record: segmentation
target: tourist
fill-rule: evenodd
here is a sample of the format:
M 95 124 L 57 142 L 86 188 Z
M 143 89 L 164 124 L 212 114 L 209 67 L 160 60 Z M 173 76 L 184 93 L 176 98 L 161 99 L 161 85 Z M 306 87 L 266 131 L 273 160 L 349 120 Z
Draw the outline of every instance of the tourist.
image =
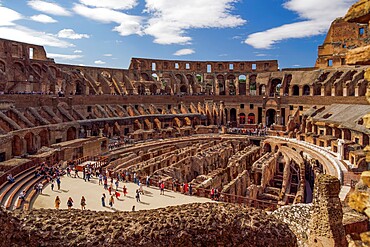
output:
M 115 196 L 111 195 L 109 202 L 110 207 L 113 207 L 114 203 L 114 197 Z
M 135 185 L 137 183 L 136 178 L 136 172 L 134 172 L 133 177 Z
M 56 181 L 58 190 L 60 190 L 60 186 L 61 182 L 60 177 L 57 177 Z
M 139 192 L 142 194 L 144 194 L 143 186 L 141 182 L 139 182 Z
M 67 174 L 68 175 L 66 176 L 71 177 L 70 171 L 70 167 L 69 166 L 66 168 Z
M 119 186 L 119 182 L 118 178 L 115 182 L 116 189 L 117 191 Z
M 104 189 L 107 190 L 108 188 L 108 180 L 105 174 L 103 178 L 104 184 Z
M 165 185 L 163 181 L 160 183 L 160 194 L 163 195 L 164 195 L 164 191 Z
M 7 181 L 10 183 L 14 183 L 15 181 L 14 176 L 13 178 L 12 174 L 9 173 L 7 177 Z
M 105 201 L 106 196 L 105 193 L 103 193 L 101 198 L 102 206 L 105 207 L 106 206 Z
M 26 191 L 24 190 L 20 193 L 19 198 L 19 199 L 23 201 L 24 199 L 25 201 Z
M 84 196 L 82 196 L 80 204 L 81 206 L 81 210 L 84 210 L 86 205 L 86 200 Z
M 149 187 L 150 185 L 150 177 L 151 176 L 147 175 L 146 180 L 146 186 Z
M 140 192 L 138 188 L 136 191 L 136 198 L 137 202 L 140 202 Z
M 60 196 L 56 196 L 55 203 L 55 208 L 58 209 L 59 209 L 61 201 L 59 197 Z
M 127 189 L 125 185 L 123 187 L 123 193 L 125 197 L 127 193 Z
M 78 171 L 77 167 L 73 168 L 75 169 L 75 177 L 74 175 L 75 179 L 77 176 L 79 179 Z
M 115 191 L 115 196 L 117 200 L 120 196 L 120 193 L 116 190 Z
M 41 194 L 42 194 L 43 185 L 40 181 L 37 186 L 37 192 Z
M 67 202 L 67 206 L 69 210 L 71 209 L 73 205 L 73 201 L 71 197 L 70 196 Z
M 210 192 L 211 199 L 213 200 L 214 198 L 215 193 L 215 189 L 213 187 Z
M 103 178 L 102 174 L 99 174 L 98 178 L 99 182 L 99 185 L 102 185 L 103 181 L 102 183 L 103 180 Z
M 54 180 L 52 180 L 51 183 L 51 190 L 55 190 L 54 189 L 55 184 L 54 186 Z
M 109 194 L 110 196 L 112 191 L 113 187 L 112 189 L 112 185 L 111 183 L 108 189 Z
M 191 197 L 192 193 L 192 184 L 190 184 L 189 187 L 189 194 Z

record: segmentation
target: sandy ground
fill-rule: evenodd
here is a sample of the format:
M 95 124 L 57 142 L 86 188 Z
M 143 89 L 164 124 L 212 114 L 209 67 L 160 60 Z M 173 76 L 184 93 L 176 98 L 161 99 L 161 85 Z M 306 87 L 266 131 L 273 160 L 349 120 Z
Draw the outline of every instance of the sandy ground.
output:
M 61 201 L 60 209 L 67 209 L 67 201 L 70 196 L 74 202 L 73 208 L 81 208 L 80 201 L 83 195 L 86 199 L 86 209 L 98 211 L 131 211 L 134 205 L 136 210 L 144 210 L 191 203 L 198 202 L 212 202 L 208 199 L 199 197 L 185 195 L 166 190 L 164 195 L 160 195 L 160 190 L 156 187 L 148 187 L 144 186 L 144 195 L 140 195 L 141 202 L 136 202 L 136 191 L 139 187 L 133 183 L 128 183 L 120 182 L 119 187 L 119 192 L 121 195 L 119 199 L 114 198 L 115 203 L 112 208 L 108 205 L 109 199 L 109 192 L 104 189 L 102 185 L 98 185 L 98 180 L 94 178 L 87 182 L 80 178 L 71 178 L 65 176 L 61 178 L 61 189 L 57 190 L 56 184 L 52 191 L 50 184 L 45 187 L 41 195 L 38 196 L 33 205 L 33 208 L 38 209 L 43 208 L 47 209 L 54 208 L 54 202 L 57 195 Z M 106 207 L 102 207 L 101 198 L 103 193 L 107 195 L 106 202 Z M 124 184 L 127 188 L 128 194 L 123 197 L 122 188 Z

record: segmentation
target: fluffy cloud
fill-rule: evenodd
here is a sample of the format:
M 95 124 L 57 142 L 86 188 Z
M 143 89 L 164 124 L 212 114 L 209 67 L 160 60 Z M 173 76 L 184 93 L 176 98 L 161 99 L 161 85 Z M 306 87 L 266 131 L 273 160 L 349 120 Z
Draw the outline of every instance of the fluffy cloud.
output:
M 108 57 L 112 57 L 114 55 L 110 54 L 105 54 L 102 56 Z
M 22 15 L 15 11 L 11 9 L 5 7 L 1 7 L 0 5 L 0 17 L 1 15 L 0 22 L 0 26 L 10 26 L 15 25 L 14 22 L 14 21 L 22 19 Z
M 2 27 L 0 25 L 0 38 L 13 40 L 21 42 L 25 42 L 44 46 L 49 46 L 62 48 L 73 47 L 73 45 L 72 44 L 62 40 L 60 40 L 54 35 L 30 29 L 22 26 Z
M 105 62 L 100 60 L 97 60 L 93 62 L 98 65 L 103 65 L 107 63 Z
M 82 53 L 82 51 L 80 50 L 75 50 L 74 53 Z
M 124 0 L 126 1 L 118 0 L 80 0 L 80 1 L 82 4 L 94 7 L 104 8 L 115 9 L 120 10 L 131 9 L 137 5 L 138 4 L 137 0 Z
M 31 20 L 42 23 L 56 23 L 57 21 L 51 17 L 43 14 L 39 14 L 41 15 L 35 15 L 30 17 L 31 19 Z
M 74 39 L 74 40 L 76 39 L 89 38 L 90 36 L 86 34 L 80 34 L 76 33 L 73 29 L 62 29 L 64 30 L 60 30 L 57 35 L 59 38 Z
M 87 18 L 103 23 L 115 23 L 120 24 L 114 28 L 113 31 L 117 31 L 120 35 L 125 36 L 131 35 L 133 34 L 137 34 L 141 35 L 142 33 L 141 28 L 141 24 L 142 18 L 138 16 L 127 15 L 127 14 L 121 12 L 106 8 L 90 8 L 80 4 L 75 4 L 73 10 L 78 14 Z
M 48 57 L 62 60 L 73 60 L 78 59 L 84 57 L 81 55 L 74 55 L 60 54 L 48 53 Z
M 245 41 L 245 43 L 260 49 L 268 49 L 273 47 L 273 45 L 282 40 L 293 38 L 300 38 L 309 37 L 326 33 L 332 20 L 345 14 L 347 10 L 356 0 L 309 0 L 311 1 L 303 0 L 288 0 L 283 6 L 287 9 L 297 13 L 302 21 L 287 24 L 261 32 L 256 33 L 249 35 Z
M 31 8 L 32 8 L 38 11 L 53 15 L 64 16 L 70 16 L 71 14 L 69 11 L 57 4 L 56 3 L 39 0 L 32 0 L 27 3 Z
M 160 44 L 187 44 L 193 39 L 186 34 L 186 30 L 194 28 L 223 28 L 236 27 L 247 23 L 240 16 L 232 15 L 233 4 L 238 0 L 179 0 L 175 1 L 171 0 L 146 0 L 146 9 L 145 11 L 151 15 L 144 32 L 154 37 L 154 42 Z
M 179 56 L 189 55 L 194 53 L 196 52 L 192 49 L 181 49 L 177 51 L 172 55 Z

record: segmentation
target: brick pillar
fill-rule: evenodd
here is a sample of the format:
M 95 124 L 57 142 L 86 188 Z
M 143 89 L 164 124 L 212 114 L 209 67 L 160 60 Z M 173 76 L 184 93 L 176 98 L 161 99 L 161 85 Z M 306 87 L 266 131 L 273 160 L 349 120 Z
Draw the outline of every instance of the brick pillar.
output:
M 339 196 L 340 189 L 341 187 L 340 182 L 335 176 L 320 174 L 316 177 L 314 192 L 313 207 L 311 221 L 309 227 L 310 231 L 308 247 L 341 247 L 347 246 L 345 230 L 342 223 L 343 215 L 342 208 Z

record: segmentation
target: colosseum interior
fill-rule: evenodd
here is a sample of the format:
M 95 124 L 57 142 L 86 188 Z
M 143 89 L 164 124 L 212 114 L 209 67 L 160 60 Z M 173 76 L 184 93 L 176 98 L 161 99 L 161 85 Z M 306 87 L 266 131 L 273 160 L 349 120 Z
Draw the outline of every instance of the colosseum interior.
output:
M 71 217 L 69 211 L 58 212 L 58 225 L 63 225 L 64 237 L 45 238 L 42 233 L 55 231 L 50 222 L 39 222 L 40 218 L 45 220 L 56 212 L 48 210 L 32 210 L 32 203 L 38 196 L 31 190 L 26 193 L 28 201 L 20 202 L 16 196 L 26 185 L 30 188 L 39 181 L 30 175 L 42 161 L 52 165 L 61 161 L 83 160 L 87 157 L 97 159 L 110 174 L 118 174 L 128 170 L 142 177 L 150 176 L 153 181 L 188 183 L 193 186 L 193 193 L 208 198 L 211 188 L 217 188 L 225 204 L 217 206 L 212 204 L 180 206 L 165 210 L 170 215 L 176 212 L 181 222 L 191 222 L 189 231 L 195 227 L 194 218 L 200 226 L 209 227 L 209 232 L 192 233 L 193 240 L 206 244 L 216 244 L 209 234 L 219 240 L 218 244 L 226 243 L 230 235 L 215 232 L 212 221 L 221 222 L 206 215 L 211 210 L 230 210 L 223 223 L 231 222 L 232 217 L 240 218 L 244 225 L 228 226 L 231 232 L 243 232 L 231 245 L 260 246 L 277 246 L 280 240 L 285 246 L 368 246 L 370 206 L 367 178 L 370 167 L 370 90 L 369 1 L 361 0 L 350 9 L 346 16 L 333 21 L 323 45 L 318 46 L 318 57 L 314 68 L 279 69 L 277 60 L 255 61 L 190 61 L 132 58 L 128 69 L 97 68 L 55 63 L 42 46 L 0 39 L 0 142 L 1 210 L 0 223 L 9 237 L 0 239 L 14 246 L 39 246 L 40 242 L 52 246 L 52 240 L 59 239 L 61 246 L 72 243 L 123 244 L 112 235 L 107 243 L 97 232 L 79 240 L 63 224 L 62 220 Z M 161 229 L 144 239 L 142 235 L 150 233 L 129 231 L 122 241 L 133 242 L 140 240 L 143 246 L 150 246 L 151 240 L 162 246 L 194 246 L 186 240 L 186 235 L 177 235 L 171 240 L 161 238 Z M 348 207 L 348 191 L 367 195 L 367 204 L 359 214 Z M 129 217 L 137 217 L 142 224 L 150 224 L 136 211 L 136 216 L 129 213 L 116 213 L 123 223 L 130 224 Z M 20 185 L 7 183 L 7 176 L 10 172 L 14 175 L 28 181 Z M 170 237 L 185 226 L 171 220 L 168 226 L 173 230 Z M 106 218 L 108 213 L 89 212 L 92 218 Z M 27 236 L 28 232 L 35 231 L 34 225 L 40 231 L 33 240 Z M 255 234 L 260 242 L 242 243 Z M 247 223 L 247 215 L 251 215 L 262 222 Z M 151 217 L 165 217 L 160 211 L 152 210 Z M 201 214 L 209 224 L 199 221 L 197 210 L 200 206 Z M 259 245 L 268 238 L 277 245 Z M 121 226 L 116 222 L 113 234 Z M 266 226 L 263 232 L 256 224 Z M 22 227 L 18 235 L 13 230 Z M 244 205 L 242 210 L 234 205 Z M 82 228 L 75 231 L 80 235 Z

